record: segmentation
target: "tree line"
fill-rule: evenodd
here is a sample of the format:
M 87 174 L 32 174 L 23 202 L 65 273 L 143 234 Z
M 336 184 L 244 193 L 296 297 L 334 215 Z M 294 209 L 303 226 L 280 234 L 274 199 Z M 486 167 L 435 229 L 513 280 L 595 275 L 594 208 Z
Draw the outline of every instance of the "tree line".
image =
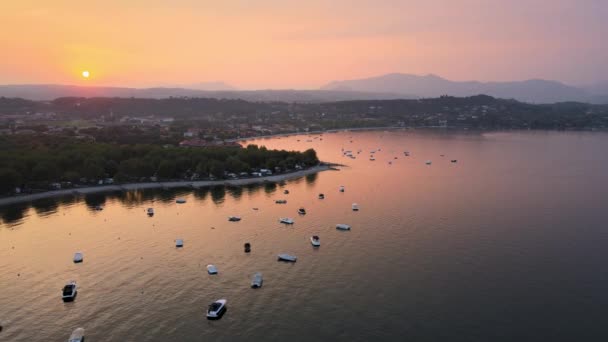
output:
M 253 172 L 252 170 L 264 168 L 283 172 L 295 169 L 297 164 L 302 167 L 309 167 L 320 163 L 313 148 L 302 152 L 279 150 L 268 150 L 263 146 L 251 145 L 240 147 L 186 148 L 153 144 L 140 144 L 122 145 L 84 141 L 69 137 L 40 136 L 0 136 L 0 193 L 11 193 L 16 187 L 38 189 L 43 188 L 52 182 L 93 183 L 109 178 L 117 182 L 148 181 L 152 176 L 160 180 L 205 178 L 223 178 L 229 173 Z

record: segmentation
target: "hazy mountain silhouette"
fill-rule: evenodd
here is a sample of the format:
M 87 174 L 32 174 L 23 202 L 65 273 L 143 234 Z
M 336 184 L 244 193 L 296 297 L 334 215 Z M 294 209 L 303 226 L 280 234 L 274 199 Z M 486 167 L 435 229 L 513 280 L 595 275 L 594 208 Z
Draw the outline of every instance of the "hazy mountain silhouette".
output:
M 381 76 L 362 79 L 339 81 L 333 81 L 320 89 L 333 90 L 406 94 L 422 97 L 435 97 L 443 95 L 460 96 L 470 96 L 478 94 L 485 94 L 499 98 L 516 99 L 521 101 L 539 103 L 549 103 L 569 101 L 575 101 L 588 102 L 600 98 L 608 92 L 591 93 L 589 89 L 574 87 L 559 82 L 538 79 L 510 82 L 487 82 L 469 81 L 463 82 L 451 81 L 432 74 L 421 76 L 409 74 L 394 73 Z
M 200 97 L 226 99 L 240 99 L 252 101 L 313 102 L 324 102 L 354 100 L 366 100 L 387 99 L 408 98 L 400 94 L 391 94 L 375 92 L 364 92 L 332 90 L 259 90 L 246 91 L 232 90 L 217 90 L 211 91 L 182 88 L 159 87 L 155 88 L 99 87 L 65 85 L 35 85 L 0 85 L 0 96 L 7 97 L 16 97 L 34 100 L 51 100 L 61 97 L 121 97 L 152 98 L 185 97 Z

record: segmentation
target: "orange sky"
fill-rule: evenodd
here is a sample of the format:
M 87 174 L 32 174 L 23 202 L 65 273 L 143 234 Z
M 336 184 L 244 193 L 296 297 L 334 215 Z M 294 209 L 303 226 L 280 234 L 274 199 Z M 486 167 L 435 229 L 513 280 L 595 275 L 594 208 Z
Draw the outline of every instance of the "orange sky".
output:
M 265 88 L 316 88 L 332 80 L 366 77 L 392 72 L 424 74 L 433 73 L 454 80 L 514 80 L 532 78 L 556 79 L 571 83 L 586 83 L 608 79 L 604 64 L 608 57 L 608 48 L 605 39 L 608 32 L 608 1 L 596 0 L 430 0 L 422 1 L 368 0 L 298 1 L 260 0 L 256 1 L 156 0 L 53 1 L 3 0 L 0 4 L 0 83 L 54 83 L 129 86 L 185 85 L 204 81 L 223 81 L 242 89 Z M 91 78 L 85 81 L 79 76 L 84 69 L 91 71 Z

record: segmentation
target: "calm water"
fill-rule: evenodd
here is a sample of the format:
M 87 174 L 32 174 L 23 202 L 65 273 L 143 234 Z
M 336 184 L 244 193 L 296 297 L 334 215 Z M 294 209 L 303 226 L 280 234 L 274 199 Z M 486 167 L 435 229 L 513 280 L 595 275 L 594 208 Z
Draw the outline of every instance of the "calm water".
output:
M 392 132 L 351 132 L 261 140 L 253 141 L 271 148 L 304 149 L 314 146 L 322 160 L 346 164 L 340 171 L 330 171 L 288 182 L 241 188 L 145 192 L 49 200 L 0 210 L 0 303 L 1 341 L 65 341 L 74 328 L 81 326 L 87 330 L 87 341 L 283 341 L 296 340 L 389 341 L 606 341 L 608 305 L 608 133 L 465 133 L 396 131 Z M 205 307 L 217 298 L 228 298 L 228 310 L 222 320 L 210 322 L 205 319 Z M 74 303 L 62 303 L 59 289 L 70 279 L 78 280 L 79 294 Z M 264 287 L 254 290 L 248 286 L 255 271 L 264 273 Z M 299 256 L 296 264 L 276 262 L 276 254 L 285 252 Z M 84 264 L 72 264 L 73 252 L 84 251 Z M 319 234 L 323 246 L 313 250 L 309 236 Z M 219 268 L 218 276 L 208 276 L 205 266 L 211 262 Z M 294 226 L 279 225 L 278 217 L 294 217 Z M 336 231 L 335 223 L 350 223 L 352 231 Z M 343 158 L 341 149 L 352 150 L 358 159 Z M 184 238 L 184 249 L 175 249 L 174 239 Z M 242 222 L 227 222 L 228 215 L 241 215 Z M 250 241 L 253 252 L 245 255 L 242 245 Z M 379 148 L 375 161 L 369 161 L 369 150 Z M 145 208 L 153 206 L 156 216 L 146 217 Z M 175 205 L 175 197 L 186 197 L 187 204 Z M 297 209 L 303 205 L 309 214 L 298 217 Z M 352 202 L 359 202 L 360 212 L 350 211 Z M 98 213 L 91 208 L 100 203 L 106 208 Z M 285 198 L 289 203 L 280 206 L 273 201 Z M 322 191 L 327 199 L 316 199 Z

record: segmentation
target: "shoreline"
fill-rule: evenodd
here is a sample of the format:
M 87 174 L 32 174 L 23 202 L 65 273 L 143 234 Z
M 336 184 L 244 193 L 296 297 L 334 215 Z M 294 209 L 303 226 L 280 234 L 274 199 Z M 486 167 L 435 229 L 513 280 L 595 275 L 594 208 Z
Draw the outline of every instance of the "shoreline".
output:
M 131 191 L 151 189 L 190 188 L 197 189 L 206 187 L 221 186 L 241 186 L 260 183 L 274 183 L 298 178 L 328 170 L 336 170 L 331 163 L 325 163 L 308 169 L 282 174 L 262 177 L 227 180 L 205 181 L 184 181 L 162 182 L 131 183 L 116 185 L 107 185 L 87 187 L 50 191 L 33 194 L 20 195 L 3 198 L 0 198 L 0 207 L 34 201 L 42 199 L 72 195 L 77 196 L 92 194 L 122 191 Z
M 386 126 L 384 127 L 364 127 L 344 128 L 318 131 L 305 131 L 299 132 L 279 133 L 267 135 L 245 137 L 233 139 L 226 139 L 225 142 L 235 142 L 240 143 L 252 140 L 261 139 L 281 137 L 285 137 L 297 135 L 306 135 L 317 134 L 332 133 L 352 131 L 380 130 L 397 130 L 401 129 L 405 130 L 414 129 L 410 127 L 392 126 Z

